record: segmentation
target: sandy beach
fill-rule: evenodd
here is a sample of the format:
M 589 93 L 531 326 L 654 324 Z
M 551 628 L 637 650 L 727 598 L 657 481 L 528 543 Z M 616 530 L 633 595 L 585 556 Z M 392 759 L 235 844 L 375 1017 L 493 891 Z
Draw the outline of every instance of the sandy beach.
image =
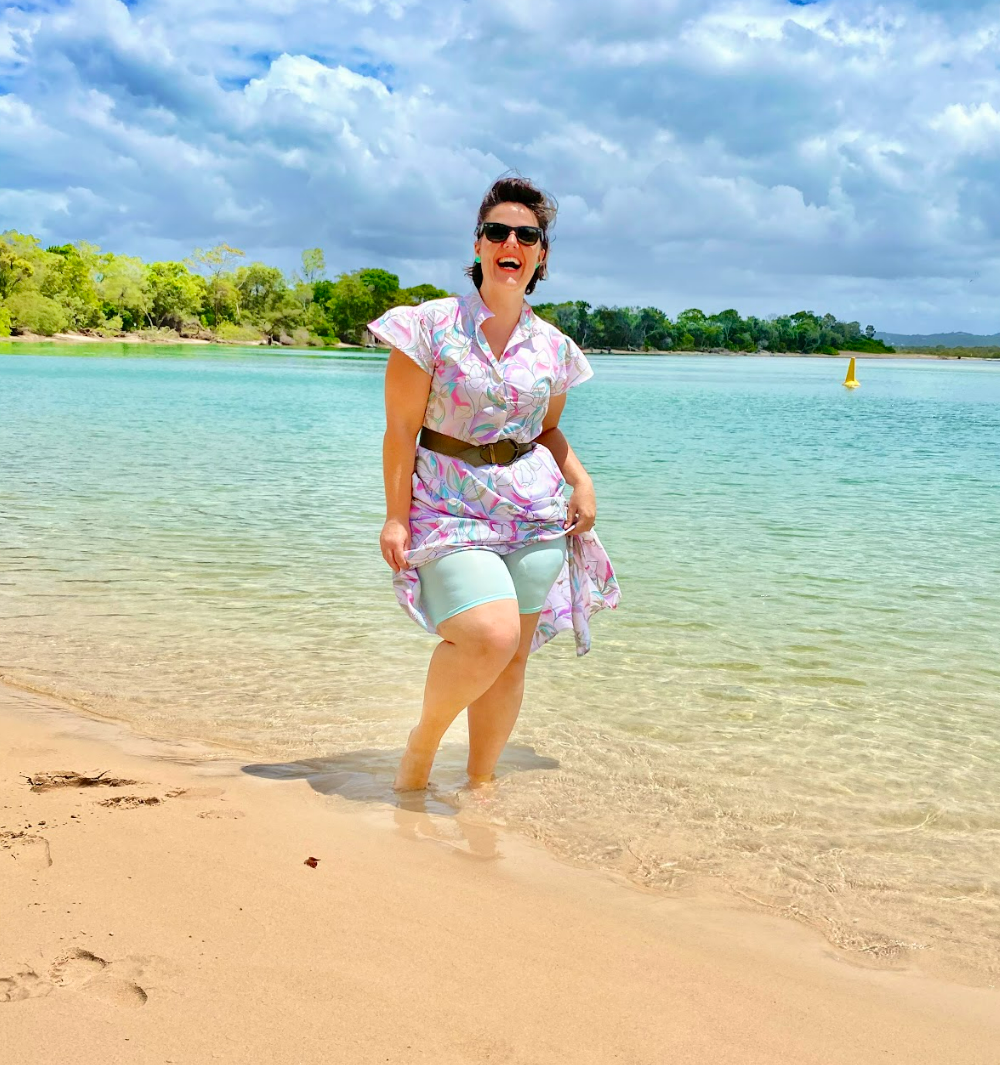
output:
M 103 336 L 74 332 L 61 332 L 49 336 L 31 333 L 25 333 L 3 338 L 3 342 L 26 343 L 32 344 L 43 343 L 84 344 L 121 344 L 125 343 L 154 344 L 206 345 L 214 342 L 206 339 L 180 336 L 161 339 L 139 334 L 116 336 Z
M 868 1064 L 875 1061 L 988 1065 L 1000 1040 L 1000 1000 L 995 991 L 953 986 L 903 971 L 869 970 L 845 963 L 819 936 L 791 922 L 739 910 L 710 897 L 668 899 L 597 872 L 570 867 L 489 827 L 388 805 L 360 807 L 336 795 L 337 779 L 304 773 L 302 766 L 260 767 L 201 745 L 153 741 L 69 710 L 36 695 L 2 685 L 0 696 L 0 900 L 0 1039 L 5 1063 L 52 1060 L 70 1063 L 339 1062 L 531 1063 Z M 69 775 L 100 779 L 86 787 Z

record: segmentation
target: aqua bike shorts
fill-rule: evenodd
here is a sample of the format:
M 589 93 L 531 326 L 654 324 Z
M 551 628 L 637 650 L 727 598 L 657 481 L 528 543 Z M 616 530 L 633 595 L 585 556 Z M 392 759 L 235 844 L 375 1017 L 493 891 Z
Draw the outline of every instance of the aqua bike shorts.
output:
M 505 555 L 485 547 L 463 548 L 418 567 L 421 603 L 434 626 L 473 607 L 497 600 L 516 599 L 520 615 L 541 612 L 550 589 L 558 576 L 567 557 L 566 538 L 536 542 Z

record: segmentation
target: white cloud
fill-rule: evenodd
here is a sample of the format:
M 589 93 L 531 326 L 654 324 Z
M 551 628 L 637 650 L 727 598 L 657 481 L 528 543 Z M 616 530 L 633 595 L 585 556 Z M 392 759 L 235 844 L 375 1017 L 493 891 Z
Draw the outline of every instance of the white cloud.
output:
M 83 237 L 124 252 L 175 257 L 220 239 L 291 268 L 301 247 L 322 244 L 334 269 L 386 264 L 410 283 L 425 279 L 458 289 L 479 196 L 497 173 L 514 165 L 552 190 L 562 203 L 551 277 L 538 296 L 659 305 L 672 312 L 692 304 L 760 313 L 811 306 L 900 331 L 952 327 L 996 331 L 1000 323 L 987 288 L 1000 273 L 1000 212 L 993 174 L 1000 137 L 999 13 L 989 4 L 953 7 L 917 0 L 830 0 L 802 7 L 779 0 L 498 0 L 489 4 L 428 0 L 357 0 L 319 5 L 303 0 L 137 0 L 53 0 L 46 11 L 5 8 L 0 18 L 0 160 L 3 172 L 0 225 L 31 229 L 48 242 Z
M 951 104 L 929 122 L 931 130 L 943 133 L 952 139 L 961 150 L 973 153 L 1000 148 L 1000 112 L 989 103 L 984 102 L 974 106 L 959 104 Z

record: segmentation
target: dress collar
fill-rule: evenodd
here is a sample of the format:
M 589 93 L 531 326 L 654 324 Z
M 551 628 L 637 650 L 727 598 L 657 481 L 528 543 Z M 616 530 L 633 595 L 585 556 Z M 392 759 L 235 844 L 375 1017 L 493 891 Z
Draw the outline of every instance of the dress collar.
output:
M 494 316 L 494 312 L 490 310 L 483 300 L 479 291 L 475 288 L 464 298 L 474 331 L 478 331 L 483 322 Z M 523 300 L 521 315 L 512 333 L 510 343 L 526 339 L 537 332 L 536 314 L 527 302 Z

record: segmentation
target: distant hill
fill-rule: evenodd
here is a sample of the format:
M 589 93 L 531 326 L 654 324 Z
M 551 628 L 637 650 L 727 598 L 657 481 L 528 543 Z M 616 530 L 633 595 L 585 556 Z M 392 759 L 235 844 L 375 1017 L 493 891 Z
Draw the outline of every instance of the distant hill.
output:
M 909 347 L 927 347 L 942 346 L 948 348 L 987 347 L 1000 347 L 1000 333 L 989 335 L 978 335 L 965 332 L 957 332 L 921 335 L 911 335 L 876 332 L 875 337 L 900 350 Z

